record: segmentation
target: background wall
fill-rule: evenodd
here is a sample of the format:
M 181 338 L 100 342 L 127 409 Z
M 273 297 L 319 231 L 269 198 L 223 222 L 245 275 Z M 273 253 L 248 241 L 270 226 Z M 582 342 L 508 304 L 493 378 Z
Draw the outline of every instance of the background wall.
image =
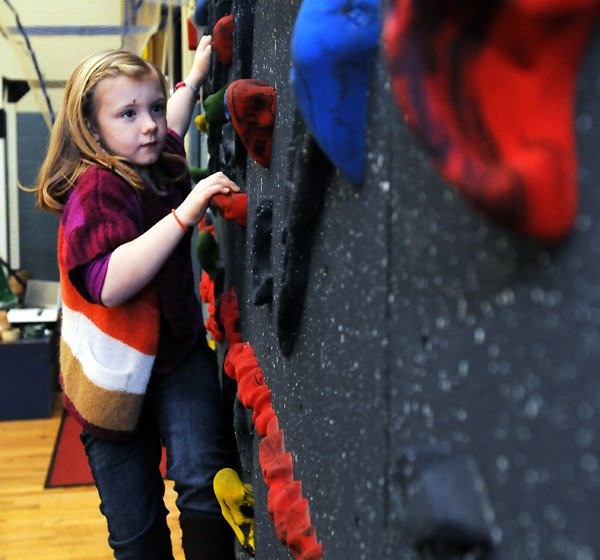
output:
M 58 270 L 56 252 L 57 241 L 58 221 L 55 216 L 35 209 L 35 199 L 34 194 L 19 190 L 20 258 L 20 267 L 28 271 L 33 278 L 58 281 Z M 35 185 L 38 170 L 43 162 L 48 145 L 49 131 L 46 123 L 41 113 L 20 113 L 17 119 L 18 140 L 17 147 L 19 158 L 18 176 L 21 183 L 27 186 Z

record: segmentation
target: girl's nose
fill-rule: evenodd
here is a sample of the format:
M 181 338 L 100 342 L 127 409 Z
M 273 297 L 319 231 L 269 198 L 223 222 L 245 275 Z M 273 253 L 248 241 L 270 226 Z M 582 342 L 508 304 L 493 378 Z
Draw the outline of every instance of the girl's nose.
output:
M 154 118 L 149 114 L 147 114 L 144 119 L 142 128 L 143 132 L 148 133 L 153 131 L 157 128 L 157 124 Z

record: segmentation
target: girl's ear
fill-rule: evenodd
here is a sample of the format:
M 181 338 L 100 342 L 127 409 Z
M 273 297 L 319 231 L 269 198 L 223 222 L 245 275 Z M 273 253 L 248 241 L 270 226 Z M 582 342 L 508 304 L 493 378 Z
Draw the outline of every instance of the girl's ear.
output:
M 87 120 L 85 122 L 86 126 L 92 135 L 94 139 L 96 142 L 100 142 L 100 138 L 98 133 L 95 127 Z

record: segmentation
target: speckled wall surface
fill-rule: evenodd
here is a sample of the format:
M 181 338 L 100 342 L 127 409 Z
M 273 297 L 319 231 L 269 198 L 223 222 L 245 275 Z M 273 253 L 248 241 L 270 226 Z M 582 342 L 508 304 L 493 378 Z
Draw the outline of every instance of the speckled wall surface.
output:
M 294 461 L 294 478 L 301 481 L 316 532 L 327 559 L 463 558 L 467 536 L 456 549 L 418 554 L 413 544 L 430 530 L 432 504 L 440 506 L 439 520 L 463 520 L 462 528 L 487 531 L 494 550 L 488 557 L 501 560 L 550 559 L 592 560 L 600 556 L 600 534 L 597 530 L 600 479 L 598 423 L 600 385 L 597 374 L 600 352 L 600 196 L 598 192 L 600 131 L 599 86 L 600 36 L 597 32 L 586 56 L 578 85 L 575 121 L 579 155 L 580 209 L 573 236 L 552 250 L 494 225 L 471 208 L 438 175 L 418 140 L 406 127 L 391 94 L 386 64 L 381 55 L 372 81 L 367 139 L 367 170 L 363 185 L 356 189 L 339 176 L 324 184 L 325 203 L 313 250 L 302 325 L 291 356 L 282 355 L 275 333 L 284 250 L 282 242 L 294 107 L 289 81 L 291 32 L 301 1 L 257 0 L 255 7 L 253 76 L 276 87 L 277 109 L 271 169 L 262 169 L 249 158 L 243 187 L 249 196 L 247 229 L 218 220 L 217 231 L 228 286 L 235 286 L 239 300 L 243 335 L 252 345 L 272 393 L 272 401 Z M 273 200 L 273 232 L 271 260 L 274 282 L 274 302 L 256 307 L 251 301 L 251 234 L 257 202 L 266 197 Z M 258 560 L 292 557 L 276 539 L 266 511 L 266 487 L 259 472 L 256 443 L 242 454 L 247 469 L 253 460 Z M 428 474 L 437 481 L 428 486 Z
M 388 327 L 391 352 L 386 371 L 389 381 L 391 467 L 408 448 L 435 447 L 449 442 L 453 454 L 473 457 L 484 480 L 496 518 L 491 527 L 496 559 L 591 559 L 600 557 L 600 537 L 595 528 L 600 487 L 598 424 L 600 389 L 597 373 L 600 354 L 599 291 L 600 207 L 598 149 L 600 145 L 600 114 L 598 100 L 600 37 L 597 31 L 587 51 L 579 78 L 574 120 L 578 148 L 580 207 L 573 235 L 552 251 L 492 225 L 451 192 L 398 121 L 388 132 L 391 151 L 382 152 L 389 165 L 385 172 L 392 185 L 389 210 L 388 293 L 393 296 Z M 390 507 L 392 558 L 413 558 L 403 531 L 401 508 Z M 386 481 L 393 500 L 398 497 L 401 487 L 397 474 Z
M 303 323 L 292 354 L 288 359 L 281 354 L 276 336 L 276 318 L 284 249 L 281 239 L 285 216 L 286 184 L 289 174 L 288 146 L 291 140 L 294 115 L 294 105 L 289 80 L 291 34 L 296 13 L 301 3 L 296 1 L 283 9 L 276 3 L 257 3 L 255 19 L 254 77 L 275 86 L 277 93 L 277 110 L 271 169 L 267 170 L 249 162 L 246 189 L 249 195 L 248 232 L 251 231 L 256 204 L 262 197 L 274 200 L 272 255 L 275 299 L 272 306 L 254 307 L 247 296 L 240 305 L 245 337 L 251 342 L 272 392 L 273 405 L 285 434 L 286 447 L 294 453 L 294 478 L 302 481 L 304 494 L 308 498 L 312 522 L 329 558 L 384 558 L 382 530 L 385 525 L 385 476 L 388 436 L 385 424 L 387 405 L 385 370 L 387 359 L 385 341 L 387 306 L 386 268 L 389 202 L 374 174 L 359 191 L 340 178 L 324 184 L 325 202 L 321 223 L 315 235 Z M 288 553 L 275 539 L 273 527 L 264 510 L 266 488 L 259 473 L 255 482 L 257 538 L 257 558 L 286 558 Z M 246 286 L 250 285 L 250 235 L 246 233 Z
M 386 299 L 387 218 L 388 204 L 377 177 L 372 176 L 359 191 L 340 178 L 321 186 L 326 192 L 321 224 L 315 235 L 303 322 L 292 354 L 288 359 L 281 355 L 275 333 L 275 326 L 283 258 L 283 246 L 280 240 L 284 218 L 285 182 L 289 174 L 287 148 L 291 138 L 294 107 L 289 86 L 289 44 L 295 13 L 301 2 L 293 2 L 288 13 L 263 4 L 257 11 L 255 31 L 255 71 L 257 77 L 276 86 L 278 109 L 271 171 L 267 171 L 251 166 L 248 173 L 249 217 L 256 199 L 267 196 L 274 199 L 274 217 L 272 256 L 275 300 L 272 307 L 254 308 L 246 302 L 244 306 L 244 331 L 252 343 L 273 394 L 273 403 L 286 437 L 286 445 L 294 454 L 294 477 L 302 481 L 304 493 L 309 500 L 312 521 L 329 558 L 338 558 L 383 557 L 382 529 L 385 525 L 385 474 L 388 439 L 385 427 L 387 400 L 384 374 L 386 361 L 385 335 Z M 265 516 L 257 516 L 257 545 L 265 558 L 285 558 L 279 544 L 271 545 L 273 530 Z M 255 486 L 258 504 L 263 500 L 260 483 Z M 261 545 L 266 539 L 269 545 L 263 553 Z

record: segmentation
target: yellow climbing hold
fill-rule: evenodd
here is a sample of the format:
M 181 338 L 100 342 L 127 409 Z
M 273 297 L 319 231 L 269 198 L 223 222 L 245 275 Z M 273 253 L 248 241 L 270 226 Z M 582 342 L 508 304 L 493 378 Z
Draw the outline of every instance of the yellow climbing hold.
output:
M 252 485 L 242 482 L 237 472 L 230 468 L 224 468 L 217 473 L 213 481 L 214 492 L 220 504 L 223 516 L 233 529 L 239 541 L 247 552 L 253 556 L 255 555 L 254 525 L 254 498 Z
M 197 128 L 200 132 L 208 133 L 209 131 L 209 123 L 204 114 L 199 114 L 194 120 L 195 124 Z

